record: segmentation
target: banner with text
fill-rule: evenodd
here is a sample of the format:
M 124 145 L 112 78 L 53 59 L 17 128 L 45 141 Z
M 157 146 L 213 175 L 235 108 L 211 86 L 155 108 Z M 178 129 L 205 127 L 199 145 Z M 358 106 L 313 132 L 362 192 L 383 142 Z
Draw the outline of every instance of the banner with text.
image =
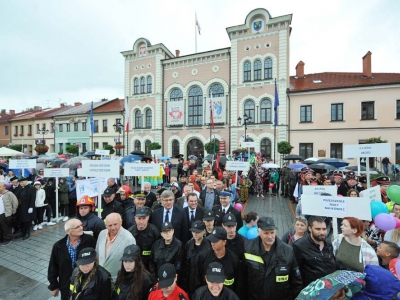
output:
M 112 178 L 119 178 L 119 161 L 113 160 L 82 160 L 82 167 L 79 171 L 78 175 L 81 176 L 91 177 Z
M 89 178 L 91 179 L 80 180 L 76 180 L 76 189 L 77 199 L 80 199 L 81 197 L 86 195 L 90 197 L 97 197 L 99 193 L 98 189 L 99 187 L 99 178 Z M 107 179 L 105 178 L 101 178 L 101 193 L 106 189 L 107 185 Z
M 362 191 L 360 193 L 360 197 L 366 197 L 370 199 L 370 201 L 380 201 L 382 202 L 381 194 L 380 190 L 380 186 L 378 185 Z
M 176 125 L 184 125 L 184 101 L 182 100 L 180 101 L 168 101 L 167 104 L 167 126 Z
M 304 195 L 314 195 L 329 194 L 332 196 L 336 196 L 337 194 L 337 189 L 336 185 L 332 186 L 316 185 L 311 185 L 309 186 L 302 186 L 303 194 Z
M 158 164 L 135 163 L 134 163 L 125 163 L 124 166 L 124 176 L 160 176 L 160 165 Z
M 245 171 L 249 170 L 250 166 L 249 162 L 231 161 L 227 161 L 226 164 L 225 168 L 226 170 L 239 171 Z
M 220 123 L 226 123 L 226 98 L 224 97 L 213 97 L 212 101 L 213 105 L 213 112 L 214 122 L 215 124 Z M 206 110 L 204 122 L 206 124 L 211 124 L 210 120 L 211 116 L 210 111 L 210 104 L 211 100 L 207 98 L 205 105 L 205 112 Z

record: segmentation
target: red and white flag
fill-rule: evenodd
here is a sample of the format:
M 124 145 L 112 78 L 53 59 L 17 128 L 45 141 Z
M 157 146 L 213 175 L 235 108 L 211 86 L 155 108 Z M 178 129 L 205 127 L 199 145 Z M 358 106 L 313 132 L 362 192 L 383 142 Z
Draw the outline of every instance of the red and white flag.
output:
M 128 97 L 126 97 L 125 102 L 125 130 L 128 134 L 129 132 L 129 118 L 130 120 L 129 110 Z
M 197 17 L 197 13 L 195 13 L 195 17 L 196 27 L 197 25 L 199 35 L 201 35 L 201 28 L 198 21 Z
M 213 101 L 212 94 L 210 94 L 210 115 L 211 123 L 211 127 L 214 131 L 215 126 L 214 123 L 214 116 Z

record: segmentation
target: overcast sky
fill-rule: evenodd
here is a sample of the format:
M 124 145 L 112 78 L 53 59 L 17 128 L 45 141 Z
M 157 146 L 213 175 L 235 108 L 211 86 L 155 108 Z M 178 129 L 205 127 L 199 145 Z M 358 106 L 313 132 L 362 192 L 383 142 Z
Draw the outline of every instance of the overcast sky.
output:
M 224 0 L 164 0 L 141 1 L 135 0 L 29 0 L 7 1 L 0 1 L 0 108 L 21 110 L 38 105 L 44 107 L 58 107 L 60 103 L 87 102 L 105 99 L 123 98 L 124 72 L 124 60 L 120 52 L 132 49 L 134 41 L 143 36 L 153 44 L 162 43 L 172 52 L 178 48 L 183 56 L 194 52 L 194 15 L 196 10 L 202 31 L 198 39 L 198 52 L 231 46 L 226 31 L 227 27 L 243 24 L 247 15 L 251 10 L 261 7 L 267 9 L 272 17 L 293 14 L 290 53 L 290 74 L 294 75 L 296 64 L 301 60 L 305 62 L 305 73 L 312 73 L 328 71 L 349 72 L 362 72 L 362 58 L 368 51 L 372 52 L 372 72 L 400 72 L 400 28 L 398 24 L 400 13 L 400 1 L 394 0 L 308 1 Z

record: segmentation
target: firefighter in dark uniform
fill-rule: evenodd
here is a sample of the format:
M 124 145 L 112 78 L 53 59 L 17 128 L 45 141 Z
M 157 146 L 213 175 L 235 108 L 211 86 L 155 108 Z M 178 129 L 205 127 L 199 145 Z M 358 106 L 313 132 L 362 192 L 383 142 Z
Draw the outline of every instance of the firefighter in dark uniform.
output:
M 146 197 L 144 191 L 136 191 L 132 194 L 133 200 L 132 205 L 126 207 L 123 217 L 123 227 L 127 229 L 131 227 L 136 224 L 135 217 L 136 213 L 139 208 L 144 206 L 146 199 Z M 121 200 L 123 197 L 121 193 L 121 195 Z
M 198 269 L 198 281 L 201 282 L 201 285 L 206 285 L 205 278 L 207 268 L 210 263 L 214 262 L 218 262 L 222 264 L 224 268 L 226 278 L 224 282 L 224 286 L 233 290 L 239 296 L 238 292 L 242 287 L 239 276 L 241 270 L 239 260 L 237 256 L 230 250 L 226 248 L 227 238 L 227 233 L 225 229 L 220 226 L 216 226 L 214 232 L 206 237 L 211 243 L 212 249 L 205 251 L 201 252 L 199 256 Z
M 212 209 L 215 215 L 215 226 L 222 226 L 222 220 L 224 216 L 224 215 L 229 213 L 234 214 L 237 220 L 237 227 L 240 228 L 243 226 L 243 222 L 239 211 L 234 208 L 234 207 L 230 205 L 231 199 L 231 195 L 230 191 L 225 191 L 225 190 L 220 192 L 220 203 L 222 204 L 216 205 Z
M 288 300 L 295 299 L 302 289 L 302 278 L 300 272 L 292 247 L 282 242 L 276 235 L 276 227 L 273 219 L 269 217 L 262 217 L 257 221 L 259 237 L 248 241 L 245 246 L 245 277 L 248 281 L 243 285 L 246 286 L 248 299 L 267 300 L 273 299 Z
M 102 197 L 105 200 L 102 200 L 101 213 L 101 218 L 104 220 L 109 214 L 114 212 L 120 214 L 122 219 L 124 215 L 124 213 L 123 208 L 120 202 L 119 202 L 115 199 L 116 193 L 114 189 L 107 187 L 104 191 Z M 98 208 L 96 208 L 95 210 L 96 214 L 98 212 Z
M 214 230 L 215 226 L 215 216 L 213 211 L 209 210 L 205 210 L 203 216 L 203 221 L 205 225 L 205 235 L 206 237 L 211 234 Z
M 222 223 L 223 228 L 227 231 L 227 239 L 226 248 L 230 250 L 236 254 L 240 261 L 243 261 L 244 254 L 245 250 L 244 246 L 247 240 L 246 238 L 239 234 L 237 234 L 237 221 L 235 215 L 228 213 L 223 218 L 223 225 Z
M 141 253 L 141 257 L 144 265 L 148 271 L 149 269 L 149 264 L 151 249 L 156 240 L 160 239 L 160 233 L 157 227 L 153 224 L 149 223 L 149 218 L 151 214 L 151 209 L 146 206 L 144 206 L 137 209 L 135 219 L 136 224 L 128 229 L 134 237 L 136 241 L 137 246 L 139 246 Z

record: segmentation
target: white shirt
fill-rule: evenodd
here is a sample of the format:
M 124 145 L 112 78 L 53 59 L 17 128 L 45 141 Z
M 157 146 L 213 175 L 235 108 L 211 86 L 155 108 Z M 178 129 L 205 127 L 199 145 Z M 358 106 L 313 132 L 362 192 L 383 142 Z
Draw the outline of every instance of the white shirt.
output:
M 168 218 L 170 223 L 172 220 L 173 205 L 172 207 L 169 211 Z M 162 219 L 163 223 L 165 219 L 166 213 L 168 211 L 165 207 L 164 209 L 163 220 Z
M 196 209 L 191 209 L 193 208 L 188 207 L 189 221 L 191 220 L 192 210 L 193 212 L 194 218 L 196 214 Z
M 226 207 L 221 206 L 223 212 L 225 209 L 225 213 L 227 213 L 227 212 L 230 207 L 230 205 L 229 205 Z
M 4 206 L 3 198 L 3 194 L 1 194 L 0 197 L 0 215 L 5 213 Z

